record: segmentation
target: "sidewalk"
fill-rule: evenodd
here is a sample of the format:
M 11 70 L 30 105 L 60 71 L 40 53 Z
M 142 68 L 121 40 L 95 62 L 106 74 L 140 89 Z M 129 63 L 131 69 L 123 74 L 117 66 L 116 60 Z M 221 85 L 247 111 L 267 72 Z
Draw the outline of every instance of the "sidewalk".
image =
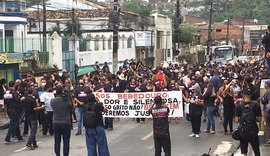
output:
M 0 108 L 0 130 L 7 128 L 9 124 L 9 118 L 8 118 L 4 109 Z

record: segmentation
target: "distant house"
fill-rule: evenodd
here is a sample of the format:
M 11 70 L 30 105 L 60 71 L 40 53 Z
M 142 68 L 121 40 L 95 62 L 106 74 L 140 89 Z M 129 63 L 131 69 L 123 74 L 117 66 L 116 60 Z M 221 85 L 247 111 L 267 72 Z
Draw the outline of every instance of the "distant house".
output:
M 62 6 L 54 6 L 54 10 L 49 6 L 46 14 L 47 22 L 46 21 L 47 28 L 47 32 L 49 32 L 53 26 L 58 25 L 64 30 L 66 24 L 72 17 L 73 12 L 75 17 L 79 18 L 84 31 L 79 46 L 80 51 L 77 58 L 75 60 L 76 64 L 82 67 L 92 66 L 96 60 L 101 63 L 106 62 L 111 66 L 112 60 L 112 37 L 113 33 L 110 21 L 112 13 L 109 6 L 101 5 L 98 3 L 90 2 L 79 0 L 78 3 L 73 3 L 74 11 L 72 8 L 66 8 L 64 3 Z M 167 16 L 156 14 L 154 14 L 148 17 L 138 15 L 140 14 L 127 11 L 121 11 L 120 18 L 121 23 L 119 29 L 119 40 L 118 57 L 119 65 L 121 65 L 124 60 L 133 58 L 142 61 L 150 66 L 154 66 L 165 59 L 172 60 L 171 39 L 172 32 L 171 31 L 171 21 Z M 29 9 L 28 12 L 29 27 L 28 34 L 32 36 L 39 34 L 39 30 L 43 30 L 42 21 L 43 13 L 35 8 L 36 9 Z M 136 39 L 135 34 L 137 31 L 150 32 L 151 44 L 152 45 L 136 46 Z M 76 5 L 82 5 L 84 9 L 77 9 Z M 49 0 L 54 1 L 56 0 Z
M 26 8 L 26 4 L 25 0 L 1 0 L 0 3 L 0 79 L 4 78 L 9 81 L 10 80 L 14 80 L 19 78 L 19 71 L 20 65 L 23 61 L 23 53 L 21 53 L 25 51 L 25 38 L 27 34 L 27 25 Z

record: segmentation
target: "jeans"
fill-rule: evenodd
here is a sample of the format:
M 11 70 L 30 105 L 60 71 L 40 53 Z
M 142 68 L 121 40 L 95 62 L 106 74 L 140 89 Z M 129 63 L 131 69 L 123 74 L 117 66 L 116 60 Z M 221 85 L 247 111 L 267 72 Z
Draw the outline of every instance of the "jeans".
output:
M 36 138 L 37 129 L 38 123 L 37 125 L 37 120 L 28 120 L 28 125 L 29 125 L 31 130 L 30 135 L 28 139 L 27 145 L 37 145 Z
M 113 128 L 113 118 L 106 117 L 105 120 L 105 129 L 111 128 L 112 130 Z
M 85 136 L 86 134 L 86 142 L 88 154 L 88 156 L 97 156 L 96 144 L 98 147 L 98 155 L 101 156 L 110 156 L 108 147 L 107 140 L 105 132 L 105 130 L 102 126 L 98 126 L 95 128 L 87 128 L 86 131 Z
M 259 143 L 260 145 L 259 141 L 259 137 L 257 135 L 256 137 L 248 139 L 249 140 L 241 139 L 240 138 L 240 142 L 241 154 L 247 154 L 248 152 L 248 143 L 250 143 L 254 152 L 255 156 L 260 156 L 260 152 L 259 145 L 260 147 Z
M 43 117 L 44 117 L 43 126 L 43 135 L 47 135 L 48 130 L 51 136 L 53 133 L 53 122 L 52 124 L 53 118 L 53 113 L 52 111 L 48 111 L 46 115 L 45 113 Z
M 214 115 L 215 107 L 213 106 L 208 106 L 206 107 L 207 119 L 207 130 L 211 130 L 210 129 L 212 125 L 212 131 L 215 131 L 215 124 Z
M 69 124 L 55 123 L 53 124 L 54 130 L 54 142 L 55 140 L 54 148 L 56 156 L 60 156 L 61 139 L 62 136 L 63 138 L 63 156 L 67 156 L 69 155 L 70 145 L 71 128 L 71 125 Z
M 190 114 L 190 119 L 192 127 L 192 132 L 195 134 L 199 134 L 200 133 L 201 121 L 201 114 Z
M 155 152 L 155 156 L 161 156 L 161 155 L 162 147 L 165 154 L 165 156 L 171 156 L 171 144 L 170 135 L 168 134 L 160 136 L 154 136 Z
M 24 138 L 22 138 L 19 126 L 19 122 L 20 116 L 18 115 L 10 115 L 10 123 L 9 128 L 7 134 L 5 138 L 5 141 L 10 142 L 10 139 L 12 134 L 16 134 L 16 137 L 19 139 L 17 140 L 21 140 Z
M 77 119 L 78 133 L 81 133 L 82 131 L 83 118 L 84 112 L 85 114 L 85 109 L 83 108 L 78 108 L 77 106 L 77 112 L 78 114 Z

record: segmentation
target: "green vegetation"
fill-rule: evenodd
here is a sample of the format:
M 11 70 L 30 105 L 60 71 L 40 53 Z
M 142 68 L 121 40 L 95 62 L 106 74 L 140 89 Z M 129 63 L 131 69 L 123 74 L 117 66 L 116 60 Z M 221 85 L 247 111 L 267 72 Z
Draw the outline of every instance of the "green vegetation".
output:
M 74 32 L 80 39 L 82 36 L 83 31 L 82 27 L 82 24 L 81 24 L 79 19 L 77 18 L 75 18 L 71 20 L 66 23 L 66 27 L 64 31 L 64 35 L 67 36 L 71 36 Z
M 56 25 L 52 27 L 49 33 L 49 36 L 53 36 L 51 35 L 55 32 L 57 32 L 60 37 L 61 35 L 61 27 L 58 25 Z
M 184 26 L 180 26 L 180 43 L 189 44 L 195 39 L 193 39 L 195 31 L 191 26 L 183 25 Z
M 152 12 L 152 8 L 150 4 L 146 6 L 142 5 L 139 1 L 135 0 L 130 0 L 132 1 L 125 2 L 123 6 L 120 8 L 123 10 L 129 11 L 140 14 L 140 15 L 145 16 L 149 16 Z
M 270 11 L 269 13 L 270 2 L 269 0 L 205 0 L 204 2 L 199 5 L 194 3 L 189 3 L 187 7 L 197 7 L 201 5 L 205 7 L 205 8 L 200 11 L 189 12 L 189 14 L 193 16 L 197 16 L 207 18 L 209 18 L 209 10 L 211 1 L 214 3 L 213 6 L 213 22 L 220 22 L 224 20 L 229 16 L 233 18 L 241 19 L 245 18 L 246 19 L 256 19 L 258 20 L 260 24 L 269 24 L 270 22 Z
M 26 6 L 29 7 L 33 6 L 34 5 L 42 4 L 43 0 L 26 0 Z M 46 2 L 47 0 L 44 1 Z

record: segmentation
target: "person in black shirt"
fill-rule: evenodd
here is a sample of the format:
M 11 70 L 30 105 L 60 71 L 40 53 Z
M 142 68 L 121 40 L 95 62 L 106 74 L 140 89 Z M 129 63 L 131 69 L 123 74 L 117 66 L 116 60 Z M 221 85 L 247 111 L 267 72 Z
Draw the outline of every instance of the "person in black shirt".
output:
M 94 93 L 93 95 L 92 89 L 91 91 L 88 87 L 85 91 L 87 94 L 87 99 L 86 110 L 90 107 L 92 107 L 95 103 L 96 99 Z
M 6 85 L 5 87 L 6 81 L 5 79 L 1 79 L 0 82 L 0 99 L 4 99 L 4 95 L 7 89 Z
M 193 85 L 189 90 L 190 90 L 189 97 L 186 97 L 184 94 L 182 95 L 185 102 L 189 103 L 189 110 L 190 120 L 192 128 L 192 132 L 194 132 L 190 135 L 188 136 L 193 137 L 199 138 L 201 136 L 199 136 L 201 124 L 201 119 L 203 107 L 204 104 L 202 99 L 201 101 L 201 94 L 200 96 L 199 92 L 195 92 L 194 87 Z
M 261 109 L 259 104 L 252 102 L 251 97 L 252 93 L 250 88 L 248 87 L 247 87 L 243 89 L 243 99 L 242 103 L 237 105 L 235 113 L 235 120 L 237 123 L 241 121 L 241 116 L 244 109 L 250 109 L 252 106 L 253 108 L 252 110 L 253 112 L 257 122 L 260 122 L 262 114 L 261 113 Z M 248 151 L 248 143 L 250 143 L 253 149 L 255 156 L 260 156 L 259 141 L 259 137 L 257 132 L 255 137 L 250 137 L 247 139 L 245 139 L 241 137 L 240 142 L 241 154 L 247 155 Z M 257 125 L 256 125 L 257 130 L 259 131 L 259 129 Z
M 61 80 L 62 84 L 65 84 L 66 79 L 68 79 L 68 71 L 64 69 L 62 73 Z
M 111 79 L 107 78 L 106 78 L 105 82 L 103 83 L 105 83 L 103 88 L 105 92 L 111 92 L 113 91 L 113 87 L 111 83 Z M 105 120 L 105 129 L 109 130 L 110 131 L 114 130 L 113 129 L 113 118 L 109 117 L 106 117 Z
M 222 91 L 223 103 L 223 110 L 224 108 L 223 114 L 224 120 L 223 124 L 224 130 L 224 135 L 228 135 L 232 133 L 233 131 L 233 120 L 235 107 L 234 102 L 234 95 L 233 86 L 235 82 L 233 81 L 231 81 L 225 88 L 223 92 Z M 230 132 L 229 133 L 227 129 L 229 123 Z
M 87 128 L 86 131 L 86 142 L 88 154 L 88 156 L 94 156 L 98 154 L 98 155 L 103 156 L 110 156 L 109 151 L 106 135 L 104 127 L 103 118 L 102 112 L 107 112 L 107 108 L 103 106 L 103 104 L 99 102 L 97 102 L 92 109 L 90 106 L 88 109 L 89 110 L 93 109 L 95 113 L 96 117 L 96 127 L 94 128 Z M 98 147 L 98 151 L 97 153 L 96 144 Z
M 24 100 L 25 115 L 29 116 L 28 117 L 27 119 L 28 125 L 29 125 L 31 130 L 30 135 L 28 139 L 28 141 L 26 145 L 28 149 L 32 150 L 38 147 L 37 144 L 36 140 L 37 126 L 38 126 L 37 122 L 38 116 L 37 111 L 42 109 L 45 108 L 45 105 L 39 107 L 36 98 L 34 96 L 34 90 L 31 88 L 29 88 L 28 91 L 28 95 Z
M 155 156 L 161 156 L 161 148 L 163 148 L 165 155 L 166 156 L 171 156 L 171 144 L 169 128 L 168 116 L 169 114 L 169 108 L 165 105 L 163 104 L 163 100 L 160 96 L 156 96 L 154 99 L 154 105 L 150 108 L 149 112 L 152 116 L 153 118 L 153 126 L 154 136 L 155 152 Z
M 12 134 L 16 133 L 16 135 L 19 141 L 23 141 L 23 138 L 22 138 L 19 126 L 19 122 L 20 116 L 22 109 L 21 105 L 21 101 L 19 93 L 16 91 L 15 90 L 15 83 L 14 81 L 10 81 L 9 84 L 9 88 L 4 95 L 4 102 L 7 109 L 7 113 L 10 119 L 9 129 L 5 138 L 5 144 L 9 144 L 11 143 L 10 139 Z

